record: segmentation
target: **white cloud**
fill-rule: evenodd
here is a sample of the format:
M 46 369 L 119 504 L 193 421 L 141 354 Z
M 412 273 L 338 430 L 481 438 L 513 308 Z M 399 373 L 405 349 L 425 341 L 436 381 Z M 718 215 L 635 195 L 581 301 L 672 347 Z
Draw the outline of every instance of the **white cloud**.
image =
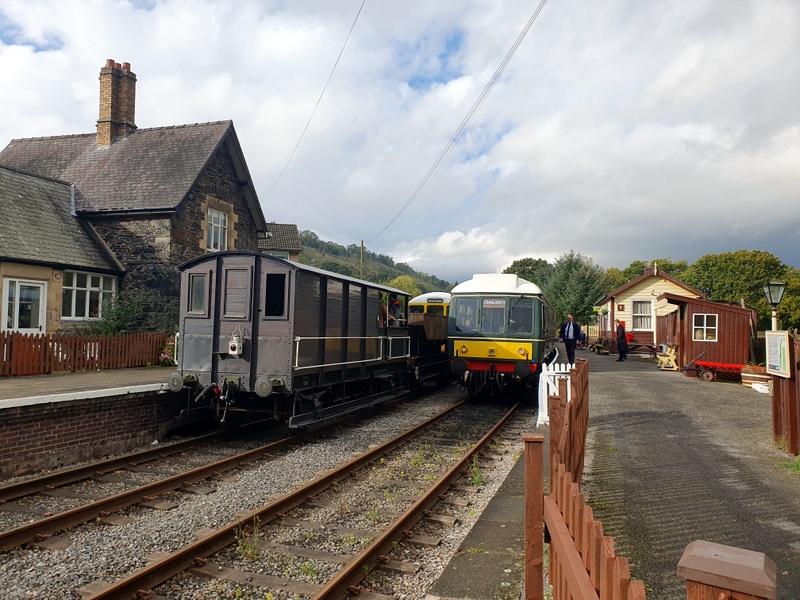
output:
M 323 97 L 286 172 L 278 179 L 306 126 L 362 3 L 358 0 L 331 3 L 246 0 L 232 4 L 223 0 L 65 3 L 54 0 L 8 0 L 0 10 L 0 119 L 0 148 L 13 138 L 91 132 L 97 119 L 98 73 L 107 58 L 130 63 L 137 76 L 137 126 L 148 127 L 233 119 L 268 220 L 290 222 L 344 245 L 365 241 L 369 249 L 446 279 L 462 281 L 474 273 L 496 271 L 525 256 L 550 260 L 573 248 L 607 268 L 663 256 L 692 261 L 704 254 L 748 248 L 771 251 L 787 263 L 800 267 L 795 231 L 799 226 L 800 124 L 795 102 L 800 93 L 800 6 L 792 0 L 708 0 L 634 4 L 621 0 L 589 5 L 573 0 L 548 3 L 456 146 L 402 215 L 396 218 L 474 104 L 536 7 L 520 0 L 412 1 L 365 4 Z

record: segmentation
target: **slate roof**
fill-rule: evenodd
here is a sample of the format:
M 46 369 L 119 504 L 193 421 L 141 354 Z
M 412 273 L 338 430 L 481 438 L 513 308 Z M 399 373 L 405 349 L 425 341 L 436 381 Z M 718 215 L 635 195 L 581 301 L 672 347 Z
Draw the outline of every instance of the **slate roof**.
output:
M 96 133 L 53 137 L 14 139 L 0 153 L 0 164 L 18 170 L 75 184 L 76 192 L 76 212 L 83 214 L 138 211 L 172 211 L 179 205 L 205 167 L 223 143 L 227 143 L 241 182 L 247 183 L 244 188 L 257 228 L 263 229 L 264 220 L 231 120 L 207 123 L 136 130 L 125 137 L 118 138 L 109 146 L 98 146 Z
M 281 250 L 293 252 L 301 252 L 301 244 L 297 225 L 293 224 L 266 223 L 266 238 L 260 238 L 258 242 L 259 250 L 263 250 L 267 251 L 274 250 Z
M 122 269 L 89 226 L 81 219 L 71 214 L 72 191 L 70 185 L 64 182 L 35 176 L 0 166 L 0 261 L 8 260 L 61 267 L 81 268 L 106 272 L 120 273 Z

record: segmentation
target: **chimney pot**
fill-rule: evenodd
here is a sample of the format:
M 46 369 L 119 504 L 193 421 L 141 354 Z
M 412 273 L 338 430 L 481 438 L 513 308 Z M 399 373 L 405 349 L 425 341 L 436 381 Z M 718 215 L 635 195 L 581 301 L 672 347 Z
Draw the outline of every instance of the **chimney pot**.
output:
M 114 67 L 115 62 L 114 59 L 107 59 L 106 62 L 106 67 Z
M 122 68 L 120 63 L 115 63 L 114 66 L 116 69 L 120 69 L 121 71 L 121 67 Z
M 130 71 L 130 63 L 126 62 L 123 62 L 122 65 L 122 69 L 125 71 Z

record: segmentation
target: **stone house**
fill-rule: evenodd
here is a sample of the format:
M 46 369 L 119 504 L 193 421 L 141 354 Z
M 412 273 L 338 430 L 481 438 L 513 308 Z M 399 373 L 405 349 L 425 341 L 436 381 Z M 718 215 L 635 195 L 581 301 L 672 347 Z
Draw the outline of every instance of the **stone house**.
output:
M 12 140 L 0 153 L 0 200 L 4 208 L 0 226 L 0 276 L 2 280 L 2 330 L 51 332 L 79 327 L 101 315 L 107 300 L 122 290 L 143 290 L 151 297 L 149 328 L 162 330 L 177 323 L 179 291 L 178 264 L 208 252 L 230 250 L 265 250 L 271 246 L 268 234 L 277 225 L 266 222 L 232 121 L 139 129 L 135 124 L 136 76 L 128 65 L 109 60 L 100 71 L 100 110 L 95 133 Z

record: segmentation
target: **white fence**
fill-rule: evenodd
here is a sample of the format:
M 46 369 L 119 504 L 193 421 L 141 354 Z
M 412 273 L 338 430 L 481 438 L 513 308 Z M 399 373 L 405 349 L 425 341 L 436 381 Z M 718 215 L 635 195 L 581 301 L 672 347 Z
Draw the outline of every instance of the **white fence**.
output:
M 558 386 L 558 379 L 567 379 L 567 402 L 571 401 L 570 371 L 575 366 L 568 363 L 552 363 L 551 365 L 543 364 L 539 384 L 538 413 L 536 426 L 545 425 L 549 425 L 548 402 L 548 396 L 555 395 L 559 395 Z

